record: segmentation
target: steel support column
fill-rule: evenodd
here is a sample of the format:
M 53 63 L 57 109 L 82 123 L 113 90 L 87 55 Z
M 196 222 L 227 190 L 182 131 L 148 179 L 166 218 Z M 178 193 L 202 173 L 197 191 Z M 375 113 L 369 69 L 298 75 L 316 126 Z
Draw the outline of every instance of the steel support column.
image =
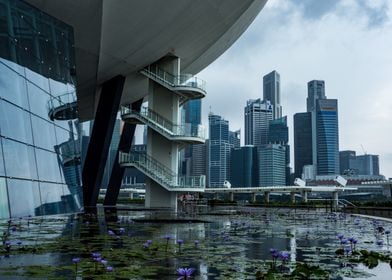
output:
M 124 174 L 125 168 L 120 167 L 119 160 L 119 152 L 121 151 L 128 152 L 131 148 L 132 142 L 135 132 L 136 124 L 125 123 L 122 132 L 119 144 L 116 155 L 111 172 L 111 174 L 108 185 L 104 202 L 104 206 L 115 206 L 117 201 L 118 196 L 120 191 L 121 184 Z M 132 104 L 132 110 L 140 112 L 141 106 L 144 99 L 140 99 Z
M 109 147 L 111 142 L 113 131 L 122 93 L 125 80 L 125 77 L 121 76 L 116 76 L 103 84 L 95 116 L 94 123 L 86 156 L 82 175 L 83 187 L 83 196 L 84 206 L 87 211 L 92 208 L 96 207 L 97 202 L 102 181 L 103 174 L 108 155 Z

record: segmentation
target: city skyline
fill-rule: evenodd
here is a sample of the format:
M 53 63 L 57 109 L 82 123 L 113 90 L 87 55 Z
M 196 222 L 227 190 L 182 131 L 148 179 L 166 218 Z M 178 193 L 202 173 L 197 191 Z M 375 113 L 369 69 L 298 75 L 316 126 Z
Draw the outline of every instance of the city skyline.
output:
M 317 1 L 311 0 L 298 4 L 291 0 L 268 1 L 264 9 L 240 39 L 216 61 L 198 75 L 207 81 L 209 93 L 203 102 L 202 124 L 206 125 L 209 110 L 229 120 L 231 130 L 241 129 L 243 139 L 244 128 L 243 107 L 249 99 L 263 98 L 263 76 L 275 70 L 280 74 L 282 115 L 287 115 L 290 134 L 290 145 L 293 146 L 293 114 L 306 111 L 307 83 L 312 80 L 324 80 L 326 95 L 339 100 L 339 134 L 340 150 L 354 150 L 358 153 L 380 154 L 380 173 L 388 177 L 392 177 L 392 154 L 388 138 L 391 134 L 392 100 L 388 93 L 392 88 L 392 83 L 388 77 L 392 72 L 391 55 L 387 50 L 392 47 L 392 17 L 392 4 L 387 1 L 330 1 L 322 4 Z M 295 167 L 292 150 L 291 168 Z

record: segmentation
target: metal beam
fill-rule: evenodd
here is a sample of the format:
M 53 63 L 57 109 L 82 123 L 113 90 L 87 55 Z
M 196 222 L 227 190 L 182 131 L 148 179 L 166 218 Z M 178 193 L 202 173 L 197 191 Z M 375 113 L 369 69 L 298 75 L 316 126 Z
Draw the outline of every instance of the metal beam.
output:
M 131 148 L 132 142 L 135 132 L 136 124 L 125 123 L 122 132 L 119 144 L 116 155 L 111 172 L 111 174 L 108 185 L 104 202 L 103 204 L 106 206 L 113 206 L 116 204 L 117 200 L 120 190 L 122 179 L 126 168 L 122 168 L 119 163 L 119 151 L 128 152 Z M 141 106 L 144 99 L 140 99 L 132 104 L 132 110 L 140 112 Z
M 116 76 L 103 84 L 95 116 L 94 123 L 86 156 L 82 175 L 83 187 L 83 196 L 84 206 L 87 211 L 90 208 L 95 208 L 97 203 L 104 170 L 108 155 L 109 147 L 111 142 L 113 131 L 122 93 L 125 80 L 125 76 Z

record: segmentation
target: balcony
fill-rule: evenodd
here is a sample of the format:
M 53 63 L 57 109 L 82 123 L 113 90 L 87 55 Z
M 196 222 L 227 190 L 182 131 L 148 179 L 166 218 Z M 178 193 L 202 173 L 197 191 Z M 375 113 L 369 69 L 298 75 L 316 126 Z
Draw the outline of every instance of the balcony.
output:
M 119 160 L 120 166 L 125 167 L 134 167 L 136 168 L 150 178 L 167 190 L 169 191 L 186 192 L 204 192 L 206 180 L 204 175 L 200 176 L 179 176 L 174 172 L 170 169 L 147 154 L 134 152 L 128 153 L 120 152 L 119 156 Z
M 205 143 L 205 129 L 203 125 L 183 124 L 177 125 L 155 112 L 147 107 L 142 107 L 140 111 L 133 110 L 127 106 L 122 106 L 121 111 L 121 116 L 123 120 L 127 122 L 134 123 L 144 124 L 156 131 L 169 140 L 174 141 L 181 142 L 185 142 L 189 144 L 200 144 Z
M 78 118 L 78 107 L 76 95 L 76 91 L 72 91 L 59 96 L 53 97 L 47 102 L 48 115 L 51 120 L 70 120 Z
M 149 65 L 141 70 L 140 73 L 163 86 L 179 95 L 181 104 L 189 100 L 194 99 L 198 99 L 206 97 L 206 85 L 205 81 L 198 78 L 190 74 L 174 75 L 163 70 L 156 65 Z

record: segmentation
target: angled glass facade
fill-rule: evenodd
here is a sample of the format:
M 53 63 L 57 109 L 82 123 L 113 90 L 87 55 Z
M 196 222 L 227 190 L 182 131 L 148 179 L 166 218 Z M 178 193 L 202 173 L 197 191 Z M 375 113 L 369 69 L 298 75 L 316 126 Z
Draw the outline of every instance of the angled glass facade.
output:
M 79 210 L 81 206 L 80 159 L 80 148 L 78 138 L 77 117 L 56 119 L 50 109 L 66 108 L 65 96 L 71 96 L 70 100 L 75 101 L 75 86 L 72 75 L 75 71 L 73 51 L 73 33 L 72 28 L 21 1 L 0 0 L 0 218 L 34 215 L 53 214 Z
M 258 187 L 258 167 L 257 152 L 257 148 L 253 146 L 242 146 L 244 147 L 233 148 L 231 151 L 231 156 L 230 163 L 231 161 L 230 174 L 230 182 L 233 187 Z
M 311 112 L 307 112 L 303 113 L 298 113 L 294 115 L 294 170 L 295 178 L 301 178 L 304 166 L 313 164 L 313 160 L 312 157 L 313 153 L 312 148 L 312 127 Z
M 338 123 L 338 118 L 337 99 L 322 99 L 318 100 L 317 99 L 316 116 L 317 161 L 317 175 L 322 175 L 339 174 L 339 146 Z

